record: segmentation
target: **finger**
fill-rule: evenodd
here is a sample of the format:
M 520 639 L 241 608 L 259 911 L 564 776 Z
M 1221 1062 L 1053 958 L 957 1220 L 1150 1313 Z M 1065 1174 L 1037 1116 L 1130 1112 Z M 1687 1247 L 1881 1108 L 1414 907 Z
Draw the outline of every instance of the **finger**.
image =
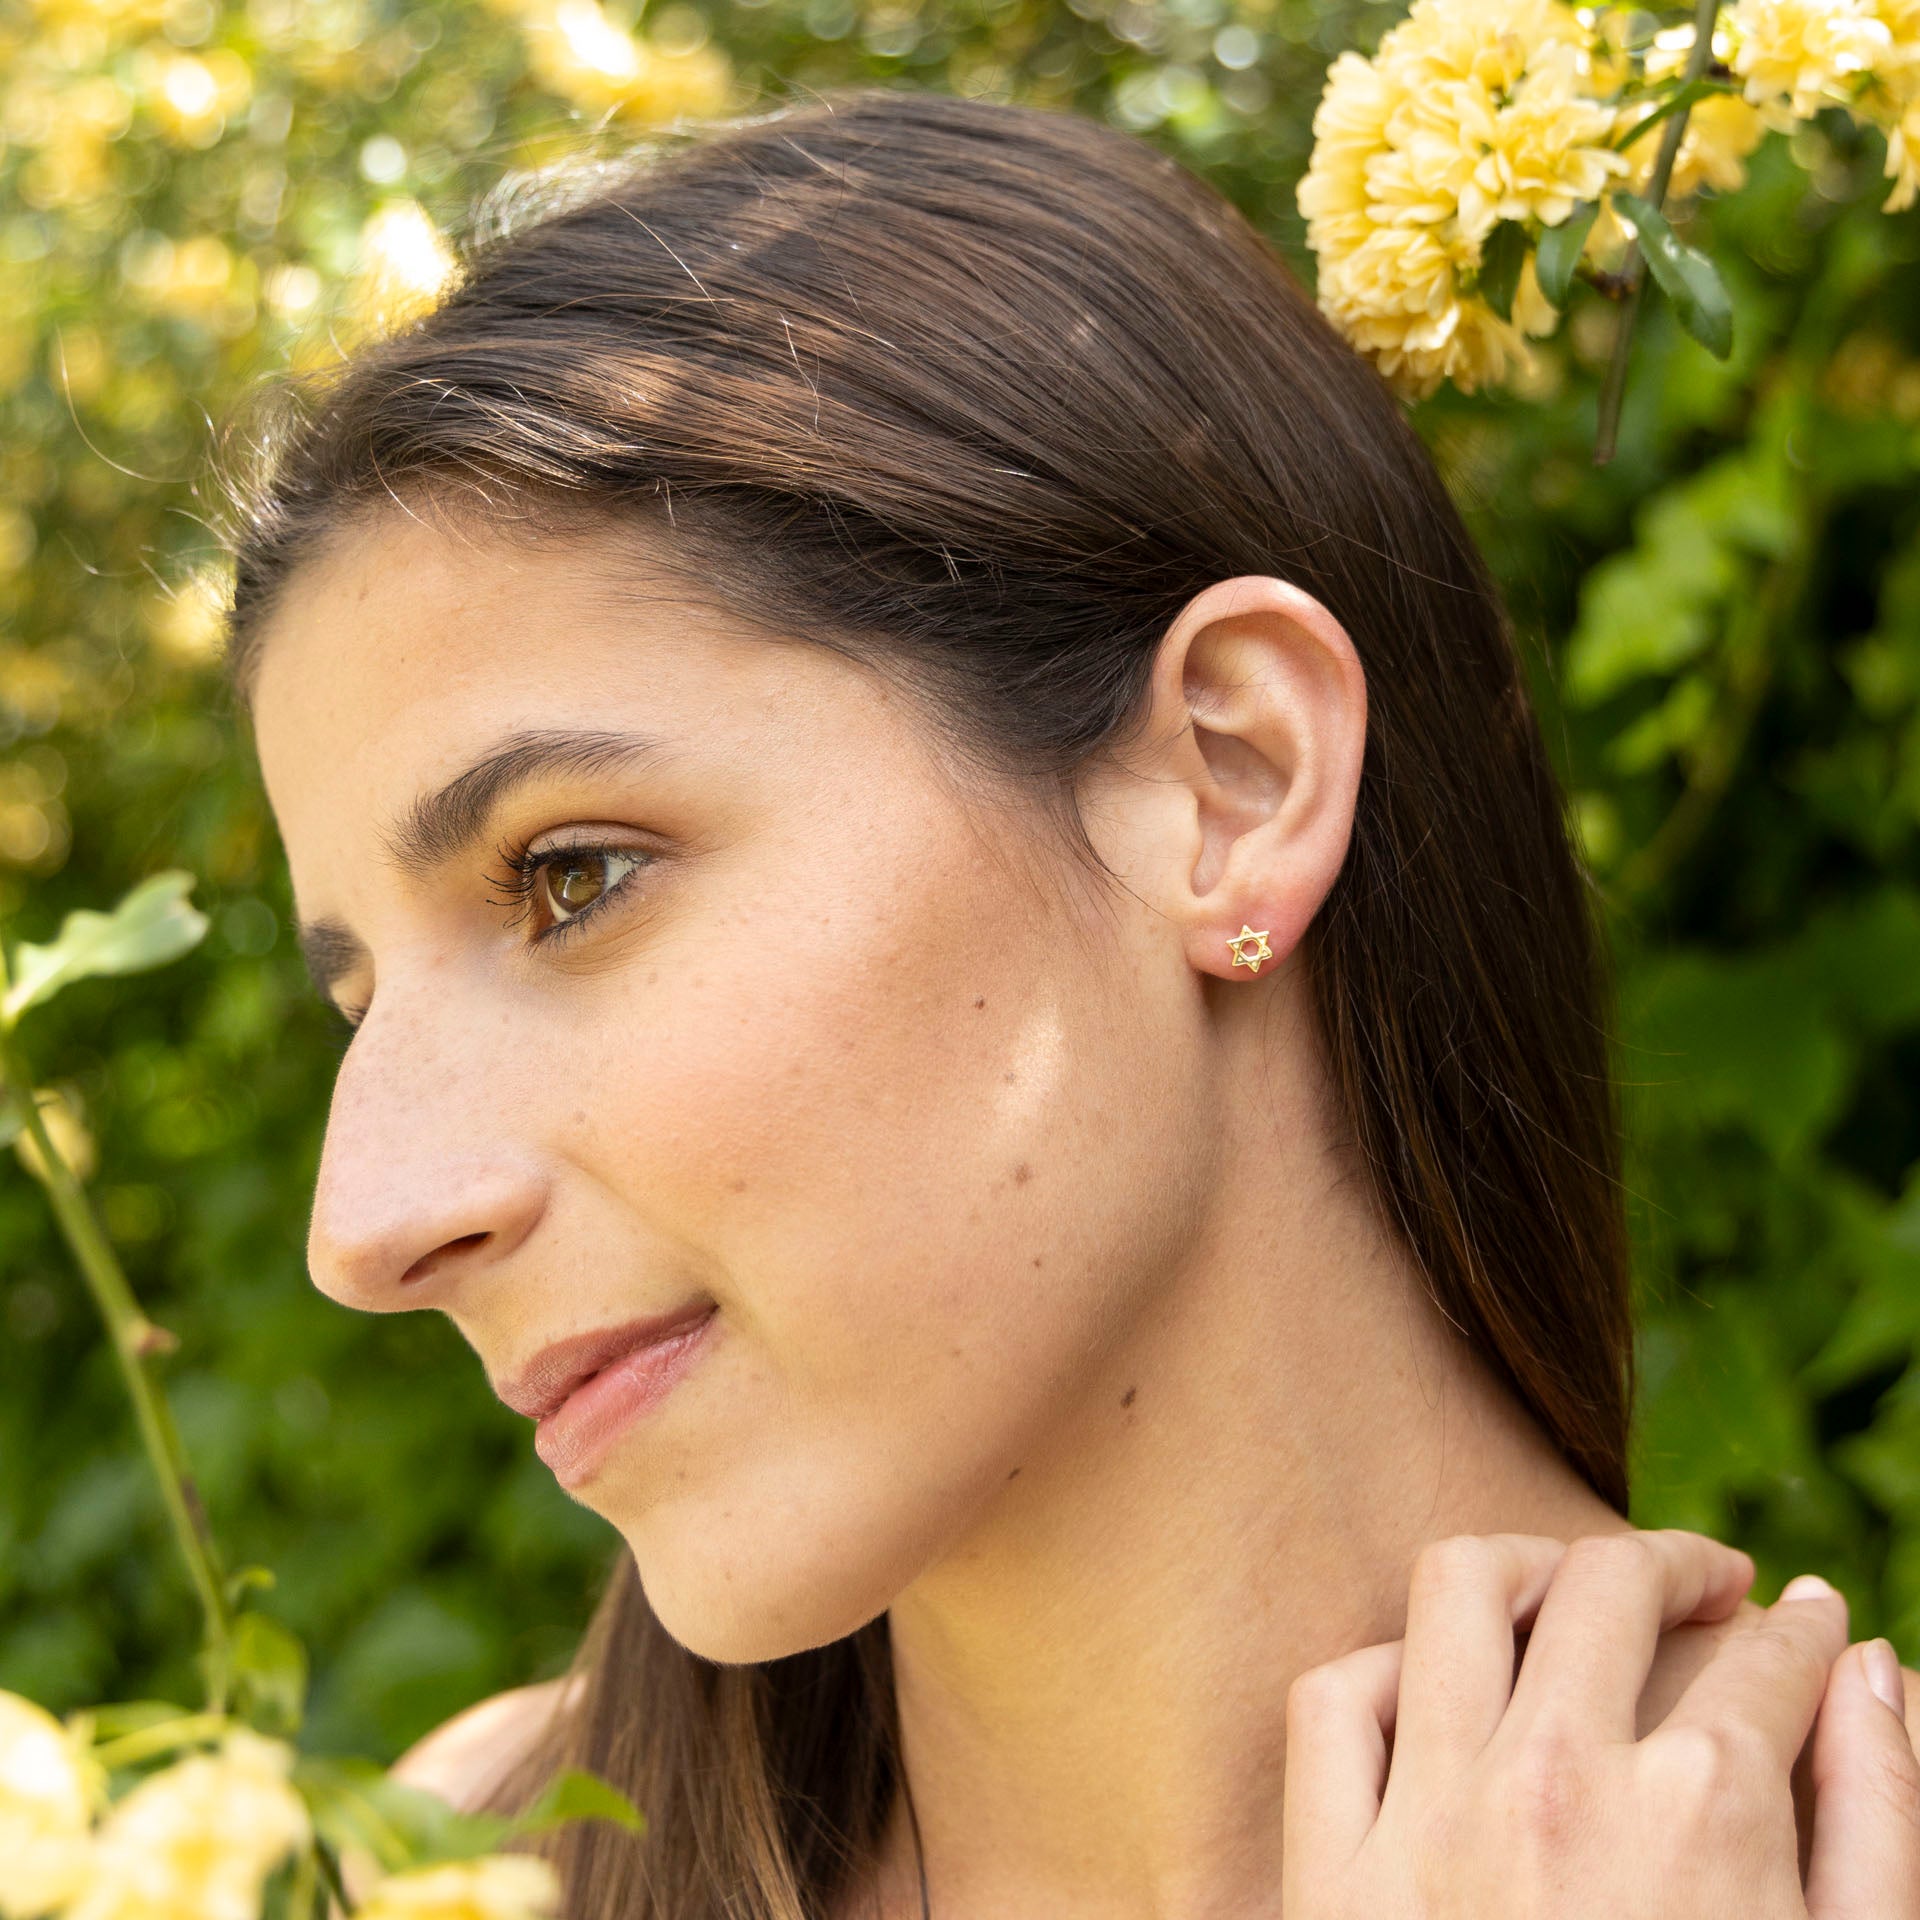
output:
M 1663 1529 L 1591 1536 L 1572 1541 L 1540 1606 L 1514 1689 L 1506 1725 L 1520 1731 L 1546 1724 L 1586 1728 L 1609 1740 L 1632 1742 L 1636 1733 L 1636 1708 L 1663 1632 L 1688 1621 L 1721 1620 L 1733 1611 L 1752 1583 L 1755 1565 L 1747 1555 L 1697 1533 Z
M 1283 1794 L 1283 1857 L 1290 1877 L 1298 1863 L 1301 1886 L 1324 1885 L 1357 1854 L 1377 1818 L 1388 1765 L 1388 1744 L 1394 1733 L 1403 1641 L 1368 1647 L 1298 1676 L 1288 1693 L 1286 1766 Z
M 1565 1542 L 1537 1535 L 1493 1534 L 1442 1539 L 1425 1548 L 1415 1562 L 1410 1590 L 1392 1788 L 1395 1793 L 1417 1789 L 1423 1781 L 1447 1778 L 1481 1752 L 1507 1709 L 1514 1678 L 1515 1626 L 1531 1620 L 1566 1549 Z
M 1833 1664 L 1820 1708 L 1812 1746 L 1812 1773 L 1815 1795 L 1814 1828 L 1807 1883 L 1807 1904 L 1812 1920 L 1920 1920 L 1920 1763 L 1904 1722 L 1902 1676 L 1896 1656 L 1885 1640 L 1847 1649 Z
M 1734 1727 L 1757 1732 L 1784 1777 L 1790 1770 L 1812 1726 L 1826 1687 L 1830 1667 L 1847 1643 L 1846 1601 L 1829 1584 L 1810 1575 L 1790 1583 L 1779 1601 L 1754 1625 L 1729 1633 L 1683 1693 L 1673 1710 L 1647 1740 L 1659 1740 L 1668 1730 L 1695 1729 L 1718 1735 Z

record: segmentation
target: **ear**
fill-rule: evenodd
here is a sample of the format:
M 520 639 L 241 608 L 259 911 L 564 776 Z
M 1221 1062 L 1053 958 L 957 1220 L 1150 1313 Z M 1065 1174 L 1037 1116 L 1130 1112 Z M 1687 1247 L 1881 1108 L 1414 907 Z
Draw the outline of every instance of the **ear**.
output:
M 1348 633 L 1318 599 L 1273 576 L 1240 576 L 1213 584 L 1192 599 L 1169 627 L 1156 659 L 1144 739 L 1159 743 L 1147 772 L 1169 786 L 1186 846 L 1166 848 L 1177 864 L 1161 869 L 1161 905 L 1183 929 L 1189 961 L 1199 971 L 1243 981 L 1275 969 L 1293 951 L 1334 883 L 1348 849 L 1364 753 L 1367 705 L 1364 673 Z M 1245 927 L 1264 939 L 1238 939 Z

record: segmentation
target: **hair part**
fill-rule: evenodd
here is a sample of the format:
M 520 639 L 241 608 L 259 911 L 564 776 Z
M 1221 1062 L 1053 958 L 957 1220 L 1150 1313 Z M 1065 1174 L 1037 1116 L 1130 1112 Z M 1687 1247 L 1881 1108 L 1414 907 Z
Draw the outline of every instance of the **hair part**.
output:
M 456 291 L 423 320 L 320 381 L 284 381 L 237 497 L 231 655 L 243 687 L 288 580 L 362 515 L 432 497 L 500 533 L 635 524 L 699 592 L 772 632 L 834 645 L 906 678 L 966 753 L 1058 793 L 1139 724 L 1158 644 L 1186 601 L 1217 578 L 1271 573 L 1317 597 L 1352 634 L 1370 689 L 1365 757 L 1347 861 L 1303 945 L 1331 1087 L 1386 1222 L 1411 1251 L 1439 1308 L 1598 1492 L 1623 1511 L 1632 1369 L 1626 1250 L 1602 940 L 1498 592 L 1423 448 L 1380 378 L 1328 325 L 1271 246 L 1214 190 L 1141 139 L 1067 113 L 868 87 L 670 142 L 484 234 Z M 836 1644 L 758 1666 L 716 1667 L 670 1640 L 623 1552 L 574 1666 L 585 1684 L 500 1804 L 562 1762 L 592 1767 L 631 1792 L 650 1818 L 645 1842 L 594 1821 L 534 1843 L 563 1866 L 570 1920 L 825 1920 L 871 1858 L 899 1772 L 885 1616 Z

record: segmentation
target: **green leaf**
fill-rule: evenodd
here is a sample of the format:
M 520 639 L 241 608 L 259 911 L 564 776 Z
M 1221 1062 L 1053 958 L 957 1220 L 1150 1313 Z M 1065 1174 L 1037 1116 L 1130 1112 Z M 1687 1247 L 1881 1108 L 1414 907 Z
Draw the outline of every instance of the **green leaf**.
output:
M 196 882 L 192 874 L 172 870 L 155 875 L 135 888 L 108 914 L 85 909 L 68 914 L 55 941 L 46 946 L 23 944 L 14 957 L 13 980 L 0 1003 L 0 1024 L 11 1025 L 27 1008 L 44 1003 L 73 982 L 91 977 L 130 974 L 163 965 L 191 950 L 205 934 L 209 921 L 185 898 Z
M 1652 275 L 1669 297 L 1684 328 L 1716 357 L 1725 360 L 1732 351 L 1733 319 L 1731 302 L 1717 269 L 1705 254 L 1678 239 L 1662 213 L 1642 198 L 1627 192 L 1613 195 L 1614 208 L 1634 230 Z
M 1724 957 L 1700 950 L 1676 949 L 1636 970 L 1623 984 L 1623 1072 L 1641 1106 L 1657 1092 L 1662 1124 L 1742 1133 L 1761 1144 L 1779 1167 L 1803 1155 L 1844 1110 L 1860 1050 L 1832 1019 L 1826 984 L 1788 953 Z
M 1701 77 L 1679 87 L 1652 112 L 1622 131 L 1611 143 L 1615 150 L 1623 150 L 1634 144 L 1659 123 L 1684 108 L 1689 110 L 1702 99 L 1714 93 L 1736 94 L 1742 90 L 1732 83 Z
M 516 1832 L 541 1832 L 577 1819 L 594 1818 L 610 1819 L 633 1831 L 644 1834 L 647 1822 L 629 1798 L 600 1777 L 582 1769 L 566 1769 L 556 1776 L 514 1824 Z
M 226 1590 L 229 1605 L 238 1606 L 251 1589 L 271 1590 L 277 1585 L 277 1578 L 271 1569 L 258 1565 L 247 1565 L 236 1570 L 227 1577 Z
M 353 1848 L 371 1853 L 386 1873 L 446 1861 L 469 1859 L 497 1850 L 512 1826 L 502 1815 L 461 1813 L 435 1795 L 394 1780 L 374 1763 L 354 1758 L 319 1758 L 308 1756 L 295 1763 L 294 1783 L 304 1796 L 320 1836 L 338 1849 Z
M 1599 210 L 1599 201 L 1585 201 L 1576 205 L 1566 220 L 1545 230 L 1538 245 L 1535 262 L 1537 280 L 1543 295 L 1554 307 L 1564 309 L 1585 244 Z
M 1510 320 L 1512 304 L 1528 249 L 1527 232 L 1520 223 L 1509 220 L 1497 224 L 1482 245 L 1478 284 L 1479 294 L 1502 320 Z
M 0 1150 L 9 1145 L 23 1132 L 24 1117 L 18 1105 L 4 1088 L 0 1086 Z
M 146 1700 L 111 1704 L 87 1709 L 94 1741 L 100 1744 L 157 1726 L 190 1718 L 194 1710 L 163 1701 Z
M 288 1736 L 298 1731 L 303 1718 L 308 1679 L 308 1658 L 302 1642 L 281 1624 L 258 1612 L 241 1613 L 234 1622 L 231 1656 L 243 1715 L 262 1732 Z
M 1886 1038 L 1920 1027 L 1920 893 L 1892 884 L 1812 918 L 1793 946 L 1802 963 L 1825 983 L 1834 1000 L 1869 1034 Z
M 1789 550 L 1798 508 L 1785 457 L 1750 445 L 1650 497 L 1636 517 L 1636 545 L 1593 566 L 1582 586 L 1579 622 L 1567 645 L 1566 697 L 1577 707 L 1595 706 L 1639 679 L 1673 674 L 1707 652 L 1724 633 L 1724 604 L 1750 586 L 1753 558 L 1775 558 Z

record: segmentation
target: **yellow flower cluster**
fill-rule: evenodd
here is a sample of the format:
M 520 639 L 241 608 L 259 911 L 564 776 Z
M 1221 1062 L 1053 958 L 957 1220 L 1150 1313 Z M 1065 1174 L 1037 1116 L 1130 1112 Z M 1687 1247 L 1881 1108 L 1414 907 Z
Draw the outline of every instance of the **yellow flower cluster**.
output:
M 1713 93 L 1693 103 L 1667 187 L 1670 199 L 1687 199 L 1706 185 L 1724 194 L 1738 190 L 1746 181 L 1746 160 L 1765 135 L 1768 124 L 1756 107 L 1735 93 Z M 1693 49 L 1694 27 L 1688 23 L 1659 32 L 1645 54 L 1644 76 L 1647 81 L 1679 81 Z M 1658 125 L 1623 147 L 1633 169 L 1626 183 L 1635 192 L 1646 191 L 1662 133 Z M 1642 99 L 1619 109 L 1620 135 L 1652 114 L 1655 105 Z M 1731 58 L 1731 35 L 1721 28 L 1713 36 L 1712 52 L 1723 64 Z M 1603 31 L 1624 26 L 1623 16 L 1615 10 L 1604 17 Z
M 1296 195 L 1318 263 L 1321 308 L 1407 397 L 1423 397 L 1448 380 L 1466 392 L 1529 368 L 1528 338 L 1552 331 L 1559 316 L 1540 293 L 1529 250 L 1506 320 L 1479 293 L 1485 243 L 1501 221 L 1522 223 L 1532 244 L 1583 200 L 1603 202 L 1584 249 L 1596 265 L 1617 265 L 1629 239 L 1607 196 L 1611 188 L 1646 192 L 1666 123 L 1654 119 L 1663 91 L 1617 99 L 1625 81 L 1678 82 L 1694 49 L 1691 23 L 1658 32 L 1635 72 L 1622 9 L 1575 11 L 1556 0 L 1416 0 L 1404 22 L 1386 34 L 1372 59 L 1349 51 L 1333 62 L 1313 124 L 1315 148 Z M 1748 158 L 1770 127 L 1784 130 L 1836 103 L 1886 133 L 1890 213 L 1920 199 L 1920 0 L 1735 0 L 1714 32 L 1714 60 L 1741 80 L 1742 92 L 1714 91 L 1692 104 L 1666 190 L 1671 200 L 1743 186 Z
M 1551 331 L 1558 315 L 1539 293 L 1529 257 L 1506 321 L 1475 291 L 1485 240 L 1502 220 L 1553 226 L 1629 171 L 1629 162 L 1612 148 L 1616 110 L 1591 97 L 1585 82 L 1592 35 L 1577 15 L 1557 0 L 1416 0 L 1407 18 L 1385 36 L 1372 60 L 1347 52 L 1334 63 L 1314 121 L 1315 151 L 1296 195 L 1319 264 L 1319 302 L 1346 334 L 1402 392 L 1418 398 L 1448 379 L 1468 392 L 1529 361 L 1526 337 Z
M 96 1836 L 79 1896 L 61 1910 L 66 1920 L 257 1920 L 265 1878 L 283 1858 L 310 1839 L 306 1806 L 287 1780 L 294 1754 L 286 1745 L 237 1728 L 227 1733 L 218 1752 L 191 1755 L 148 1777 L 114 1806 Z
M 289 1855 L 313 1842 L 307 1806 L 290 1781 L 294 1749 L 241 1728 L 229 1728 L 215 1751 L 194 1753 L 151 1774 L 108 1808 L 104 1773 L 80 1736 L 31 1702 L 0 1691 L 0 1920 L 259 1920 L 267 1879 Z M 357 1908 L 364 1920 L 548 1920 L 560 1903 L 558 1875 L 547 1861 L 530 1856 L 498 1854 L 390 1874 L 376 1882 Z
M 11 1694 L 0 1693 L 0 1915 L 7 1920 L 29 1920 L 62 1906 L 79 1890 L 86 1873 L 92 1823 L 101 1783 L 89 1769 L 83 1748 L 60 1722 L 34 1704 Z
M 1886 133 L 1886 174 L 1894 181 L 1883 210 L 1901 211 L 1920 197 L 1920 0 L 1736 0 L 1727 17 L 1733 40 L 1731 66 L 1744 81 L 1746 97 L 1771 124 L 1784 129 L 1830 105 L 1841 105 Z
M 288 1781 L 292 1749 L 239 1728 L 228 1732 L 217 1752 L 194 1754 L 146 1778 L 94 1824 L 105 1791 L 99 1768 L 76 1736 L 31 1702 L 0 1693 L 0 1913 L 8 1920 L 35 1920 L 55 1912 L 64 1920 L 257 1920 L 265 1877 L 310 1834 L 305 1805 Z
M 548 1861 L 527 1855 L 498 1854 L 390 1875 L 376 1885 L 357 1910 L 361 1920 L 532 1920 L 557 1910 L 560 1897 L 559 1877 Z

